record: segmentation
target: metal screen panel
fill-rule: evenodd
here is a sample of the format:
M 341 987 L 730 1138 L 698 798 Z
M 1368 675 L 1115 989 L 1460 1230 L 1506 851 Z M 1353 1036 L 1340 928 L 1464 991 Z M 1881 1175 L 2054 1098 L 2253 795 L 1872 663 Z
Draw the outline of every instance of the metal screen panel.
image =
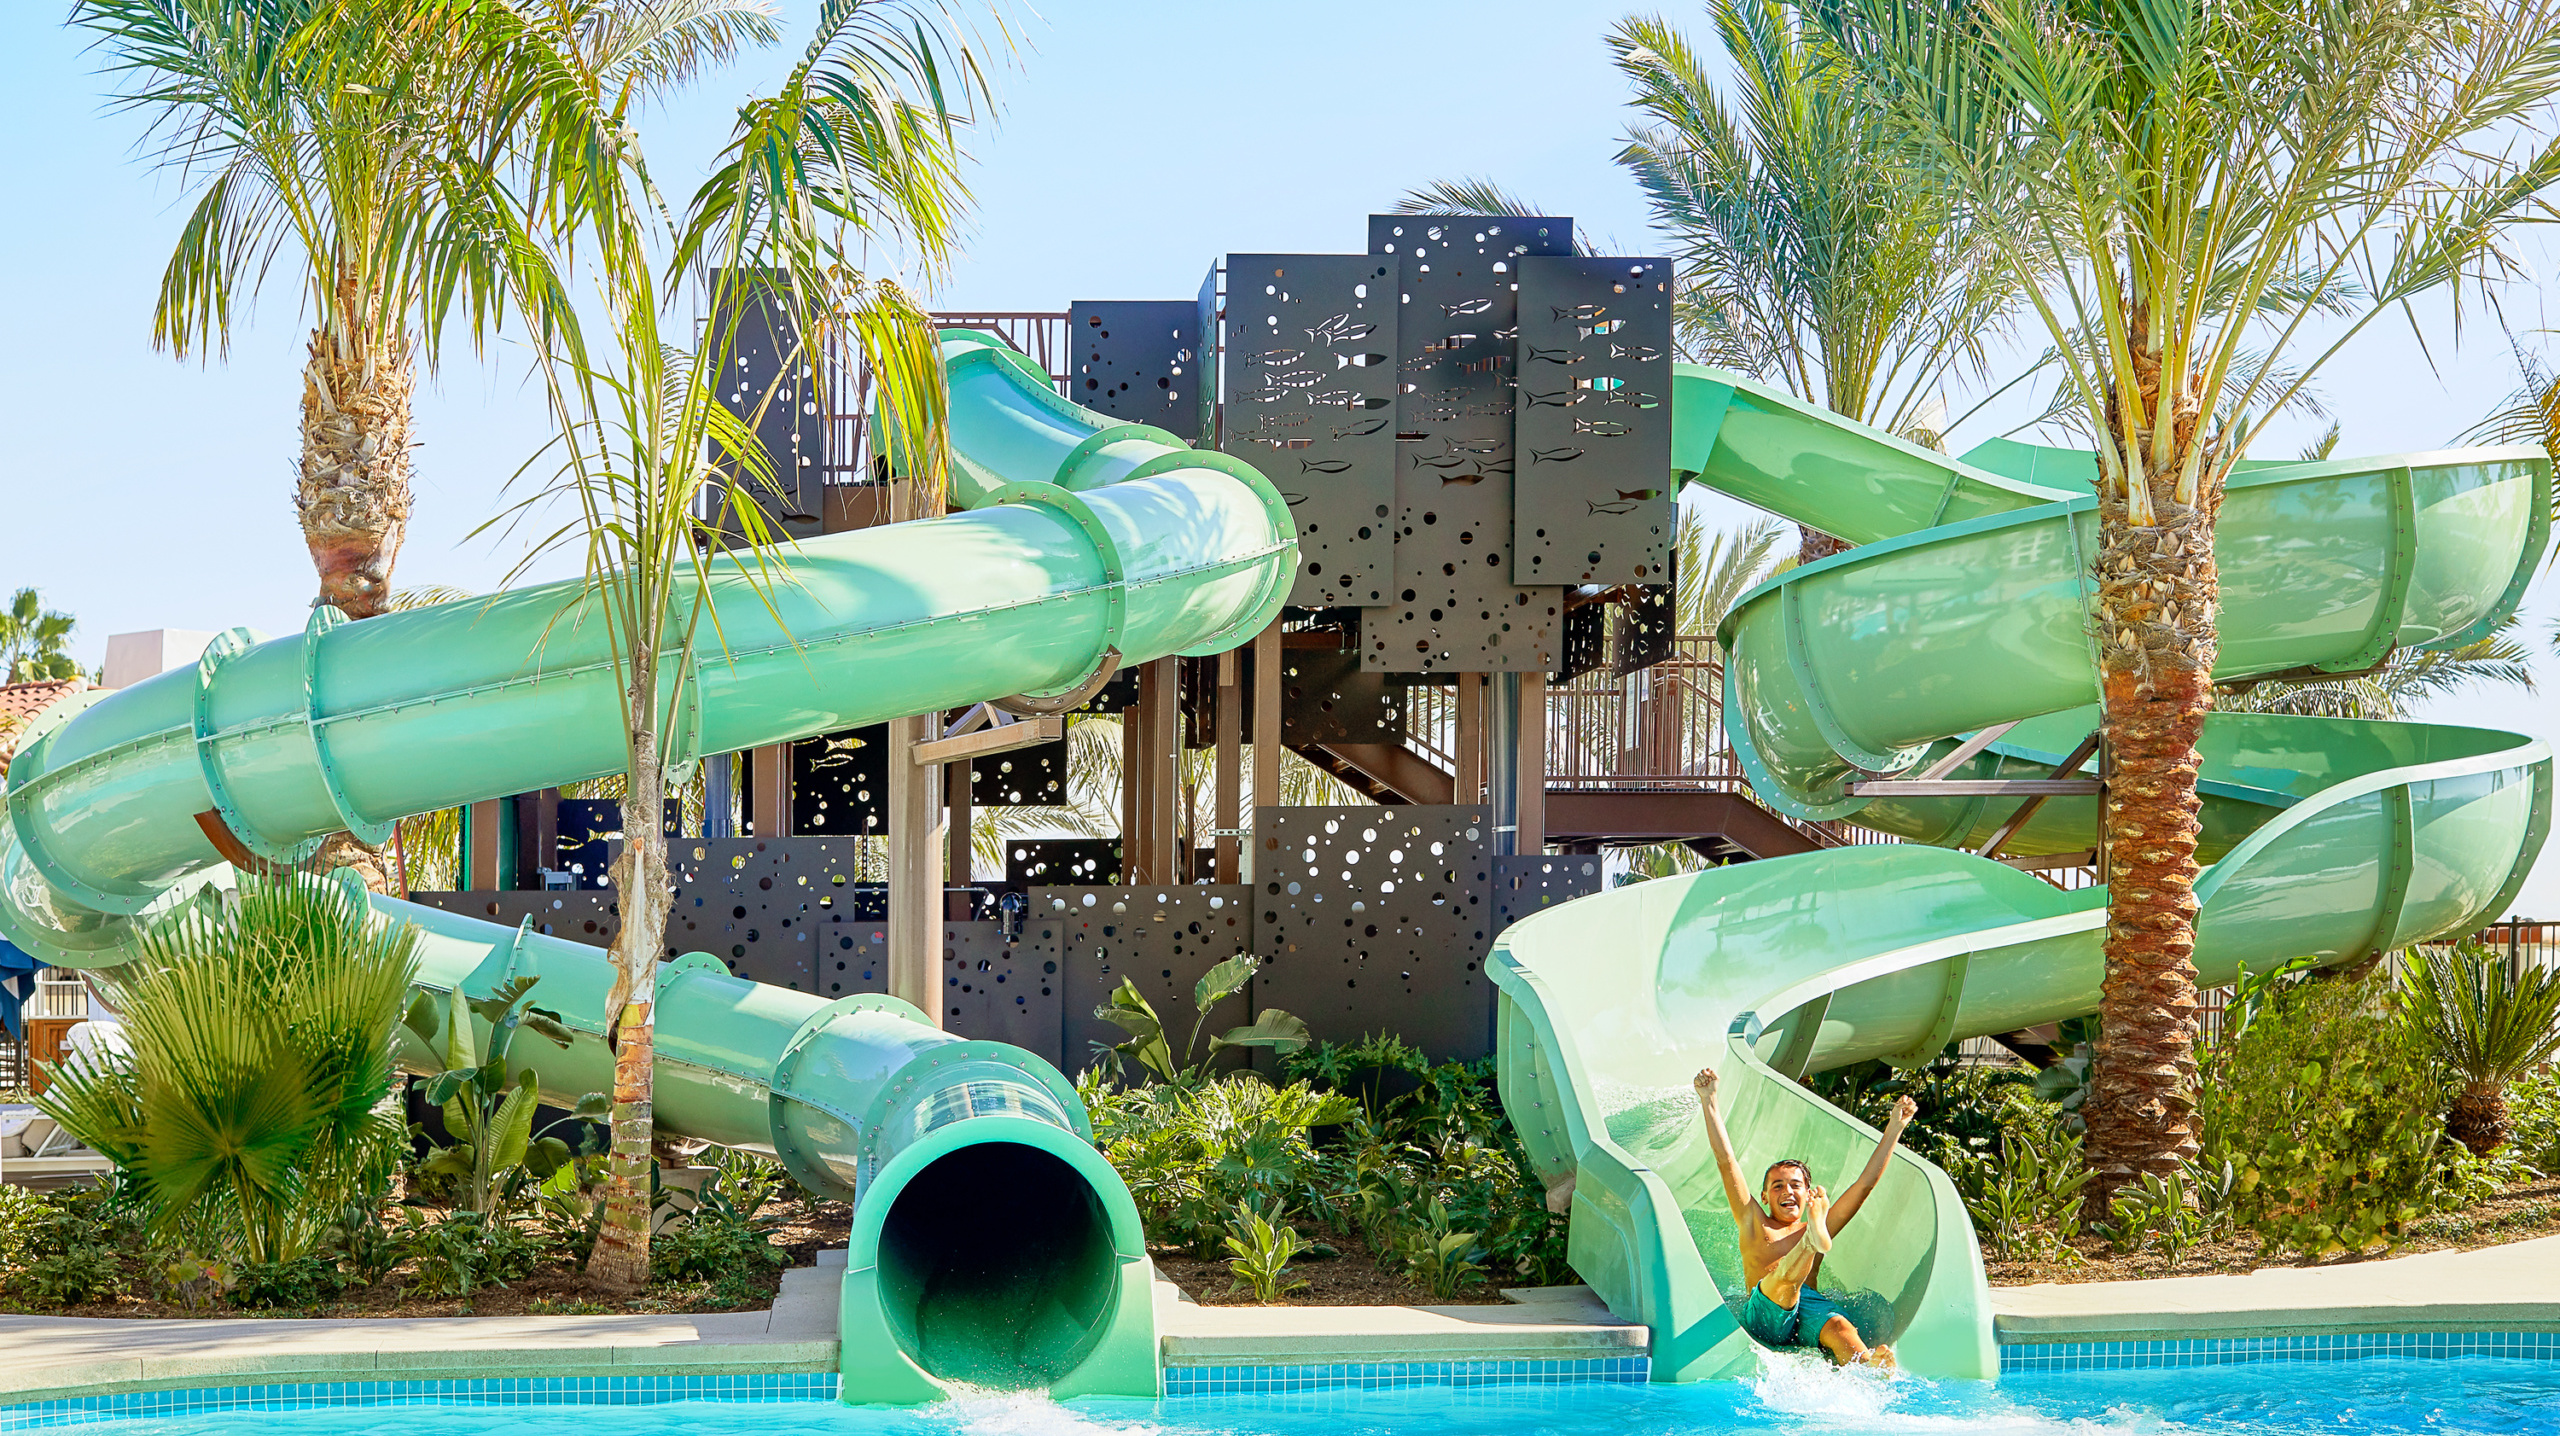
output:
M 1195 300 L 1195 332 L 1199 337 L 1197 348 L 1198 376 L 1193 386 L 1195 410 L 1194 447 L 1220 447 L 1221 301 L 1222 264 L 1212 261 Z
M 1671 263 L 1656 259 L 1529 256 L 1519 262 L 1517 472 L 1512 575 L 1515 581 L 1613 585 L 1662 581 L 1678 518 L 1670 472 Z
M 1676 597 L 1678 590 L 1679 550 L 1676 543 L 1670 551 L 1662 584 L 1649 584 L 1621 590 L 1626 599 L 1613 626 L 1612 670 L 1621 677 L 1666 662 L 1675 656 L 1678 624 Z
M 1054 884 L 1101 885 L 1117 882 L 1121 871 L 1121 841 L 1116 838 L 1099 839 L 1015 839 L 1006 843 L 1006 882 L 1018 885 Z
M 1560 684 L 1603 666 L 1607 660 L 1607 637 L 1611 604 L 1595 598 L 1567 610 L 1563 624 L 1562 657 L 1550 680 Z
M 874 724 L 789 744 L 791 831 L 797 835 L 878 835 L 887 831 L 887 725 Z
M 1408 732 L 1408 689 L 1393 683 L 1387 674 L 1363 671 L 1359 653 L 1352 649 L 1283 649 L 1282 732 L 1284 744 L 1339 743 L 1402 743 Z
M 1022 947 L 1037 949 L 1035 967 L 1057 962 L 1063 1009 L 1060 1068 L 1072 1074 L 1091 1064 L 1094 1043 L 1114 1044 L 1129 1034 L 1092 1014 L 1125 979 L 1133 981 L 1164 1021 L 1177 1048 L 1194 1021 L 1193 986 L 1215 964 L 1253 949 L 1251 889 L 1243 885 L 1169 885 L 1158 887 L 1035 887 L 1030 890 Z M 1255 999 L 1251 985 L 1215 1009 L 1204 1031 L 1214 1033 L 1251 1023 Z M 1221 1065 L 1243 1066 L 1241 1053 Z
M 1602 891 L 1605 878 L 1602 861 L 1597 855 L 1498 855 L 1493 858 L 1494 927 L 1497 934 L 1514 922 L 1544 908 Z
M 878 910 L 861 901 L 859 859 L 854 841 L 829 838 L 765 839 L 747 838 L 681 840 L 669 846 L 677 891 L 668 929 L 669 943 L 684 951 L 704 951 L 723 961 L 738 977 L 815 993 L 839 979 L 830 974 L 821 982 L 821 953 L 848 953 L 841 940 Z
M 609 945 L 619 928 L 618 896 L 608 891 L 419 891 L 408 894 L 408 901 L 484 921 L 514 927 L 532 917 L 536 932 L 602 947 Z M 688 949 L 670 935 L 670 954 Z
M 1556 588 L 1514 586 L 1512 557 L 1514 378 L 1518 266 L 1530 255 L 1571 253 L 1572 220 L 1561 218 L 1387 216 L 1370 217 L 1370 250 L 1401 261 L 1393 579 L 1387 599 L 1363 617 L 1363 666 L 1380 672 L 1549 671 L 1555 666 L 1561 593 Z
M 786 306 L 752 289 L 737 319 L 731 365 L 719 397 L 727 408 L 754 421 L 757 437 L 771 465 L 772 486 L 742 482 L 735 486 L 741 499 L 755 502 L 783 531 L 799 536 L 816 536 L 822 528 L 826 417 L 818 398 L 813 358 L 801 350 L 799 334 Z M 740 533 L 733 520 L 727 528 L 731 536 Z
M 1297 607 L 1386 603 L 1394 555 L 1390 527 L 1395 491 L 1398 316 L 1396 262 L 1382 255 L 1228 255 L 1221 447 L 1258 467 L 1285 496 L 1298 527 L 1301 564 L 1288 602 Z
M 1006 942 L 1001 925 L 995 922 L 955 922 L 945 925 L 941 1020 L 945 1030 L 967 1038 L 1011 1043 L 1058 1066 L 1061 1053 L 1062 989 L 1049 947 L 1030 937 L 1039 927 L 1031 923 L 1014 941 Z
M 1200 317 L 1195 300 L 1076 302 L 1070 307 L 1068 337 L 1072 350 L 1069 397 L 1082 406 L 1129 422 L 1152 425 L 1193 443 L 1199 437 Z
M 1256 978 L 1256 1003 L 1300 1015 L 1319 1040 L 1350 1042 L 1372 1032 L 1396 1033 L 1437 1060 L 1474 1059 L 1491 1050 L 1493 993 L 1481 967 L 1493 933 L 1490 809 L 1482 806 L 1257 807 L 1256 949 L 1266 962 Z

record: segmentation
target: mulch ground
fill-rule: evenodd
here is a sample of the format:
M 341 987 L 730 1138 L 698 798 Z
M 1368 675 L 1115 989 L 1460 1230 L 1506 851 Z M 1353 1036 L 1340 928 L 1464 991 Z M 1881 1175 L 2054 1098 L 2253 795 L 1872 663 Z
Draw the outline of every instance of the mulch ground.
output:
M 1322 1240 L 1340 1253 L 1327 1259 L 1302 1255 L 1292 1263 L 1292 1279 L 1307 1283 L 1271 1305 L 1288 1306 L 1393 1306 L 1501 1304 L 1503 1300 L 1489 1282 L 1453 1298 L 1438 1298 L 1403 1274 L 1385 1267 L 1357 1234 L 1327 1234 Z M 1158 1272 L 1203 1305 L 1256 1305 L 1249 1291 L 1238 1286 L 1226 1260 L 1196 1258 L 1180 1248 L 1150 1248 Z
M 1991 1285 L 2068 1284 L 2214 1274 L 2242 1274 L 2263 1268 L 2336 1266 L 2424 1252 L 2475 1249 L 2560 1234 L 2560 1177 L 2514 1184 L 2495 1197 L 2463 1211 L 2435 1215 L 2414 1224 L 2398 1247 L 2313 1259 L 2296 1254 L 2269 1255 L 2253 1236 L 2189 1250 L 2174 1269 L 2156 1251 L 2120 1255 L 2099 1238 L 2085 1237 L 2073 1245 L 2079 1260 L 1984 1261 Z

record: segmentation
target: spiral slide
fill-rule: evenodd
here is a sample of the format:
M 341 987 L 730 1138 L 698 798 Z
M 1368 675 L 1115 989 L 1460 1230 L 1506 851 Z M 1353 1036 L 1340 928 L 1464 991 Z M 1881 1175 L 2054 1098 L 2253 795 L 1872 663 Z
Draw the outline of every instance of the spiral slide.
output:
M 1250 639 L 1279 611 L 1296 564 L 1296 533 L 1281 498 L 1250 466 L 1063 402 L 1045 375 L 993 337 L 953 331 L 943 344 L 952 397 L 953 517 L 811 539 L 787 557 L 788 580 L 760 592 L 731 564 L 708 578 L 720 632 L 666 655 L 680 754 L 686 760 L 994 698 L 1067 694 L 1114 663 L 1223 651 Z M 107 694 L 82 694 L 42 716 L 11 768 L 0 835 L 0 933 L 50 962 L 94 969 L 129 959 L 136 925 L 243 862 L 301 862 L 313 840 L 343 828 L 379 842 L 394 818 L 611 774 L 625 764 L 615 685 L 603 628 L 574 581 L 350 624 L 323 608 L 302 637 L 260 642 L 242 629 L 223 636 L 198 665 Z M 1080 1102 L 1057 1070 L 1020 1048 L 952 1038 L 903 1001 L 871 994 L 834 1001 L 737 979 L 699 953 L 663 969 L 657 1008 L 656 1120 L 670 1132 L 776 1154 L 804 1184 L 855 1204 L 842 1330 L 845 1399 L 885 1403 L 936 1399 L 944 1382 L 1143 1396 L 1159 1390 L 1150 1269 L 1128 1191 L 1094 1149 Z M 568 1050 L 524 1046 L 551 1101 L 610 1087 L 605 954 L 583 945 L 377 897 L 375 908 L 422 931 L 421 992 L 483 994 L 515 975 L 539 975 L 536 1001 L 561 1011 L 578 1036 Z M 433 1070 L 434 1054 L 404 1035 L 411 1070 Z
M 2023 793 L 1980 790 L 1987 781 L 2089 778 L 2082 745 L 2097 724 L 2088 567 L 2098 539 L 2091 455 L 1998 442 L 1955 462 L 1721 372 L 1681 366 L 1674 379 L 1674 466 L 1686 478 L 1861 545 L 1755 588 L 1725 620 L 1727 729 L 1761 798 L 1803 819 L 1850 818 L 1912 840 L 1743 864 L 1585 898 L 1519 922 L 1495 946 L 1501 1089 L 1550 1185 L 1572 1178 L 1570 1258 L 1616 1313 L 1651 1327 L 1657 1380 L 1743 1374 L 1759 1360 L 1727 1306 L 1742 1290 L 1731 1218 L 1688 1085 L 1693 1072 L 1713 1064 L 1745 1169 L 1796 1156 L 1836 1190 L 1861 1166 L 1877 1134 L 1798 1085 L 1801 1075 L 1872 1058 L 1917 1065 L 1953 1040 L 2093 1012 L 2100 996 L 2106 889 L 2064 892 L 2030 872 L 1973 854 L 2009 828 L 1997 851 L 2016 857 L 2083 852 L 2095 841 L 2095 797 L 2051 795 L 2021 824 Z M 2212 717 L 2202 744 L 2204 819 L 2197 967 L 2207 986 L 2305 955 L 2337 962 L 2472 928 L 2510 903 L 2549 829 L 2553 764 L 2546 744 L 2514 734 L 2434 725 L 2234 714 Z M 2450 649 L 2484 634 L 2513 610 L 2548 540 L 2551 466 L 2537 449 L 2489 449 L 2244 468 L 2233 476 L 2216 543 L 2222 588 L 2220 680 L 2359 672 L 2399 645 Z M 1826 1264 L 1824 1286 L 1868 1289 L 1890 1302 L 1899 1358 L 1922 1374 L 1989 1378 L 1998 1368 L 1983 1269 L 1966 1212 L 1943 1172 L 1904 1152 Z

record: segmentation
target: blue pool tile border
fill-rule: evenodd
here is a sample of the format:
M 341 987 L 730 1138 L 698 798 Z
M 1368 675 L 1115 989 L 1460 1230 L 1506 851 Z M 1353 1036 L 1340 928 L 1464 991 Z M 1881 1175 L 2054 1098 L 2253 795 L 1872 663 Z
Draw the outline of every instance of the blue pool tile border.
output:
M 1557 1386 L 1608 1383 L 1641 1383 L 1651 1380 L 1648 1356 L 1581 1359 L 1230 1365 L 1168 1365 L 1163 1371 L 1165 1397 L 1255 1395 L 1346 1390 L 1383 1390 L 1413 1387 Z
M 418 1379 L 309 1383 L 242 1384 L 208 1388 L 113 1393 L 0 1405 L 0 1433 L 119 1420 L 161 1419 L 238 1410 L 294 1410 L 327 1407 L 437 1404 L 518 1406 L 639 1405 L 692 1401 L 755 1402 L 835 1401 L 841 1379 L 834 1373 L 733 1373 L 709 1375 L 664 1375 L 572 1378 Z
M 2480 1332 L 2390 1332 L 2183 1340 L 2005 1343 L 1999 1347 L 2003 1375 L 2190 1367 L 2277 1361 L 2348 1361 L 2379 1358 L 2442 1359 L 2477 1357 L 2560 1362 L 2560 1332 L 2488 1331 Z

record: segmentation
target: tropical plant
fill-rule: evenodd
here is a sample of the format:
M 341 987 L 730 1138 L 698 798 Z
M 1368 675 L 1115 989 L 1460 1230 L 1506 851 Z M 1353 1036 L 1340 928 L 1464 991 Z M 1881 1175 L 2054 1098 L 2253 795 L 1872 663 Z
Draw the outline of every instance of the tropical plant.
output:
M 1673 238 L 1689 279 L 1676 305 L 1680 346 L 1692 359 L 1759 377 L 1848 417 L 1936 447 L 1949 427 L 1943 391 L 1961 372 L 1979 372 L 2018 292 L 2018 279 L 1983 255 L 1960 204 L 1941 188 L 1910 185 L 1896 162 L 1900 141 L 1876 102 L 1790 0 L 1713 0 L 1710 18 L 1732 79 L 1728 96 L 1711 80 L 1711 67 L 1680 31 L 1661 17 L 1627 17 L 1607 39 L 1644 122 L 1631 129 L 1618 158 L 1643 188 L 1657 225 Z M 1846 546 L 1809 528 L 1802 531 L 1800 556 L 1808 562 Z
M 2219 1174 L 2227 1162 L 2232 1174 L 2229 1208 L 2235 1220 L 2275 1247 L 2317 1256 L 2388 1245 L 2433 1204 L 2441 1169 L 2441 1080 L 2415 1028 L 2395 1011 L 2379 978 L 2279 971 L 2246 981 L 2248 1006 L 2204 1052 L 2199 1111 L 2204 1170 Z
M 1346 1098 L 1296 1083 L 1276 1088 L 1252 1073 L 1232 1073 L 1187 1086 L 1163 1083 L 1133 1088 L 1113 1084 L 1098 1067 L 1085 1071 L 1078 1084 L 1101 1151 L 1127 1182 L 1152 1240 L 1179 1244 L 1201 1255 L 1213 1253 L 1223 1239 L 1227 1215 L 1240 1201 L 1263 1210 L 1309 1195 L 1316 1156 L 1310 1129 L 1344 1122 L 1357 1110 Z
M 1267 1304 L 1308 1284 L 1302 1280 L 1291 1280 L 1290 1263 L 1306 1249 L 1307 1244 L 1286 1220 L 1275 1220 L 1241 1202 L 1235 1207 L 1224 1243 L 1233 1255 L 1228 1261 L 1236 1289 L 1249 1290 L 1257 1302 Z
M 415 929 L 375 918 L 360 889 L 339 880 L 242 874 L 236 894 L 211 889 L 143 932 L 135 962 L 97 975 L 112 988 L 131 1056 L 90 1048 L 59 1066 L 38 1105 L 118 1166 L 126 1193 L 158 1236 L 182 1235 L 252 1265 L 287 1262 L 311 1252 L 350 1208 L 369 1210 L 387 1194 L 402 1124 L 389 1098 L 395 1077 L 392 1040 L 414 965 Z
M 79 677 L 79 668 L 65 646 L 77 623 L 71 615 L 42 608 L 39 592 L 32 587 L 18 590 L 0 616 L 0 682 L 21 683 Z
M 2081 1137 L 2068 1129 L 2057 1111 L 2043 1121 L 2021 1120 L 2005 1124 L 1995 1153 L 1966 1152 L 1962 1159 L 1942 1164 L 1956 1183 L 1983 1248 L 1995 1258 L 2077 1260 L 2072 1243 L 2081 1230 L 2081 1193 L 2090 1176 L 2081 1158 Z
M 1199 1039 L 1214 1008 L 1242 991 L 1260 965 L 1259 957 L 1241 953 L 1216 964 L 1194 984 L 1195 1019 L 1181 1051 L 1172 1050 L 1162 1018 L 1128 977 L 1093 1014 L 1129 1032 L 1130 1038 L 1116 1045 L 1096 1043 L 1096 1056 L 1110 1056 L 1115 1075 L 1125 1075 L 1126 1063 L 1134 1061 L 1161 1081 L 1182 1085 L 1200 1082 L 1217 1054 L 1228 1048 L 1270 1048 L 1286 1054 L 1309 1041 L 1304 1021 L 1278 1008 L 1266 1008 L 1255 1014 L 1253 1023 L 1211 1038 L 1209 1048 L 1195 1060 Z
M 415 1207 L 401 1209 L 402 1222 L 390 1235 L 401 1260 L 410 1267 L 404 1290 L 419 1296 L 467 1296 L 483 1285 L 503 1286 L 533 1273 L 543 1256 L 542 1241 L 500 1212 L 451 1211 L 433 1219 Z
M 471 9 L 487 42 L 510 57 L 507 112 L 525 117 L 515 180 L 546 239 L 581 255 L 607 321 L 598 346 L 537 345 L 533 357 L 558 428 L 555 477 L 515 512 L 559 501 L 572 512 L 536 550 L 577 549 L 585 577 L 561 622 L 600 624 L 612 652 L 627 750 L 625 810 L 655 814 L 683 762 L 674 715 L 692 701 L 689 663 L 661 685 L 662 658 L 722 633 L 711 604 L 713 564 L 725 554 L 769 613 L 783 537 L 755 497 L 778 486 L 752 426 L 776 399 L 776 387 L 729 405 L 731 357 L 751 310 L 784 315 L 812 354 L 841 335 L 860 348 L 877 383 L 878 449 L 901 469 L 908 519 L 939 512 L 945 461 L 940 364 L 930 318 L 898 283 L 861 272 L 865 255 L 903 247 L 929 275 L 949 259 L 963 203 L 957 128 L 987 92 L 977 36 L 936 0 L 840 0 L 821 9 L 815 35 L 774 93 L 742 105 L 727 149 L 670 227 L 628 116 L 650 89 L 762 33 L 740 25 L 692 30 L 683 46 L 623 50 L 623 32 L 585 4 L 517 10 L 483 1 Z M 659 824 L 629 828 L 610 880 L 623 897 L 609 1010 L 616 1058 L 608 1212 L 589 1271 L 607 1286 L 636 1287 L 647 1275 L 651 1018 L 669 900 L 667 853 Z M 669 302 L 699 275 L 705 325 L 693 350 L 668 323 Z
M 2560 169 L 2546 131 L 2560 66 L 2560 2 L 2436 0 L 1821 0 L 1823 24 L 1909 145 L 1902 188 L 1943 191 L 1967 213 L 1973 238 L 2031 299 L 2100 463 L 2094 640 L 2112 788 L 2102 816 L 2110 866 L 2104 1024 L 2089 1119 L 2093 1215 L 2144 1170 L 2167 1174 L 2195 1148 L 2193 1035 L 2198 743 L 2219 654 L 2214 529 L 2230 468 L 2332 358 L 2384 313 L 2407 313 L 2417 297 L 2515 272 L 2502 240 L 2511 226 L 2547 215 L 2541 195 Z
M 1443 1203 L 1436 1198 L 1426 1205 L 1420 1221 L 1408 1231 L 1399 1249 L 1415 1279 L 1432 1294 L 1447 1300 L 1485 1282 L 1486 1274 L 1477 1232 L 1457 1230 Z
M 2402 954 L 2402 1012 L 2458 1084 L 2447 1120 L 2447 1133 L 2473 1153 L 2485 1157 L 2505 1145 L 2513 1133 L 2506 1100 L 2509 1084 L 2560 1056 L 2560 970 L 2531 966 L 2515 971 L 2500 955 L 2467 938 L 2450 947 L 2427 945 Z
M 550 1133 L 557 1128 L 606 1118 L 610 1104 L 603 1093 L 584 1094 L 569 1113 L 536 1133 L 532 1125 L 540 1103 L 538 1075 L 532 1067 L 509 1068 L 513 1043 L 520 1032 L 529 1031 L 565 1050 L 575 1038 L 556 1011 L 535 1007 L 527 1000 L 540 978 L 518 974 L 484 997 L 471 997 L 458 988 L 448 993 L 443 1013 L 431 997 L 418 995 L 402 1021 L 430 1053 L 440 1049 L 445 1068 L 427 1079 L 422 1097 L 440 1110 L 453 1142 L 430 1153 L 422 1170 L 456 1182 L 462 1210 L 483 1215 L 505 1210 L 527 1182 L 543 1182 L 578 1155 L 569 1141 Z
M 125 1276 L 120 1256 L 120 1218 L 109 1192 L 95 1189 L 37 1193 L 22 1186 L 0 1183 L 0 1304 L 44 1309 L 83 1304 L 124 1290 Z

